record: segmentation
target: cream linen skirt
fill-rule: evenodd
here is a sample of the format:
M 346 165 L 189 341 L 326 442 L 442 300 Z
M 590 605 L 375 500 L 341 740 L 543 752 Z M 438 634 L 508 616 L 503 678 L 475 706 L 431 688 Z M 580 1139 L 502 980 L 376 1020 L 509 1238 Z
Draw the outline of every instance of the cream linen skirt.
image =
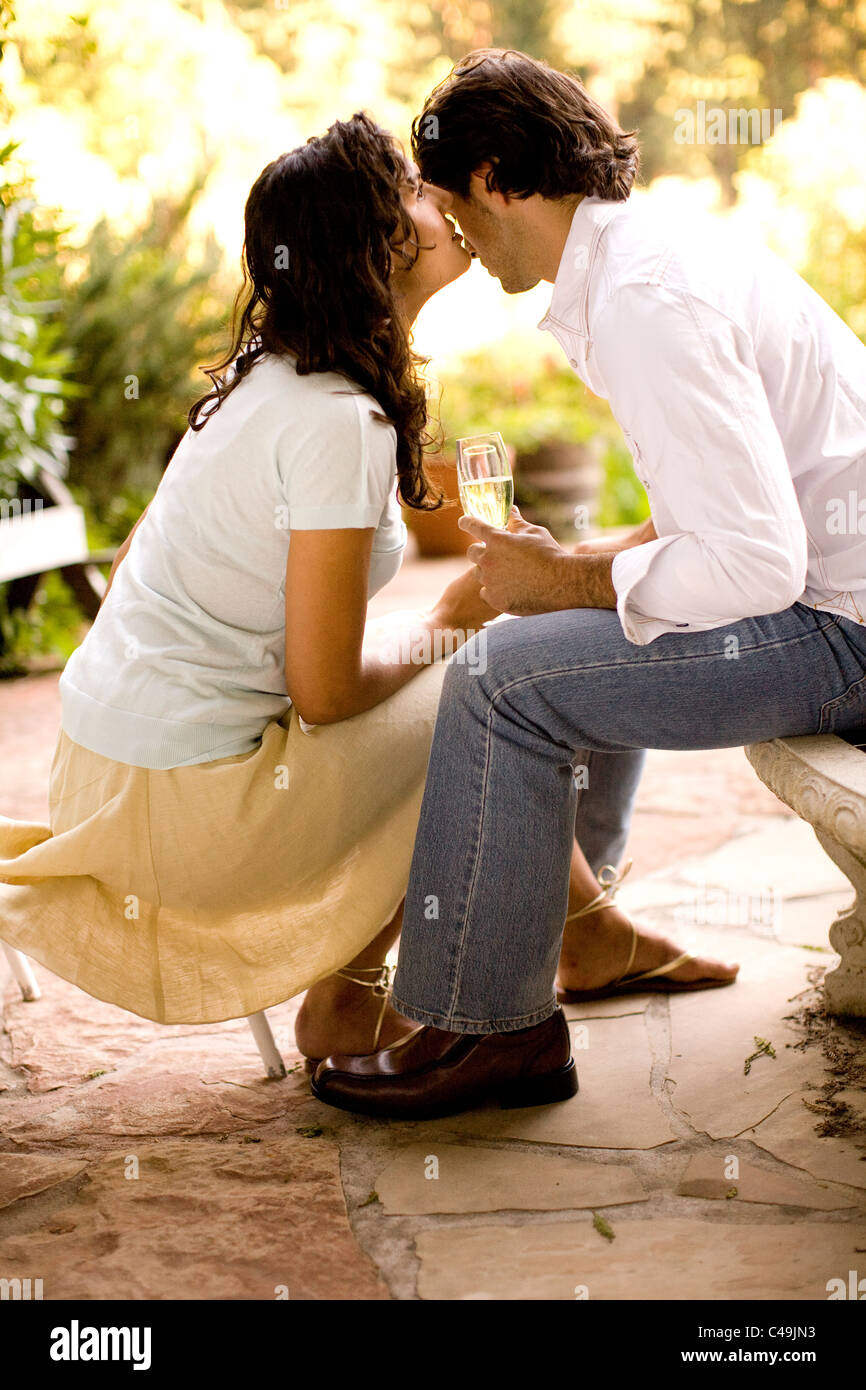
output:
M 92 995 L 162 1023 L 205 1023 L 248 1015 L 288 999 L 351 960 L 390 921 L 405 893 L 445 662 L 425 668 L 395 695 L 365 714 L 304 733 L 294 710 L 266 727 L 260 746 L 246 754 L 160 772 L 133 767 L 88 751 L 60 733 L 50 776 L 50 826 L 0 819 L 0 937 Z

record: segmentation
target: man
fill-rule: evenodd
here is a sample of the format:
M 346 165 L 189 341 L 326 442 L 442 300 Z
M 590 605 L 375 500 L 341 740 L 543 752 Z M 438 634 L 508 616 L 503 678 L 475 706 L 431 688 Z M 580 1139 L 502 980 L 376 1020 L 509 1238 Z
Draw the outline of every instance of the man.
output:
M 580 379 L 612 405 L 649 498 L 652 520 L 618 548 L 588 542 L 569 555 L 544 530 L 517 519 L 506 533 L 463 518 L 489 603 L 522 619 L 488 629 L 486 674 L 454 664 L 445 681 L 411 873 L 392 1005 L 420 1027 L 394 1047 L 365 1058 L 328 1058 L 315 1073 L 314 1092 L 326 1102 L 365 1113 L 411 1118 L 457 1111 L 492 1096 L 507 1106 L 564 1100 L 577 1089 L 567 1028 L 552 992 L 567 905 L 568 868 L 575 822 L 574 768 L 584 750 L 634 761 L 645 748 L 700 749 L 851 728 L 866 721 L 866 540 L 857 526 L 866 486 L 866 348 L 799 276 L 762 246 L 733 246 L 720 224 L 708 222 L 698 234 L 667 225 L 630 200 L 638 148 L 573 79 L 514 52 L 482 51 L 463 61 L 428 100 L 413 133 L 421 176 L 445 190 L 466 242 L 510 294 L 552 281 L 552 306 L 539 327 L 554 334 Z

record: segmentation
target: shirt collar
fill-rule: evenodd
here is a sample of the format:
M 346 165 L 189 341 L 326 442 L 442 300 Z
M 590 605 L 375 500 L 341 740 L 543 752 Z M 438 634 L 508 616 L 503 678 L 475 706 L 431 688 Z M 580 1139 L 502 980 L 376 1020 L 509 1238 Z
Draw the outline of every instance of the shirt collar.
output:
M 575 210 L 554 284 L 551 301 L 547 312 L 538 325 L 539 329 L 551 331 L 556 324 L 565 326 L 584 337 L 589 337 L 587 291 L 593 271 L 600 234 L 611 217 L 626 205 L 621 201 L 604 200 L 592 195 L 583 197 Z

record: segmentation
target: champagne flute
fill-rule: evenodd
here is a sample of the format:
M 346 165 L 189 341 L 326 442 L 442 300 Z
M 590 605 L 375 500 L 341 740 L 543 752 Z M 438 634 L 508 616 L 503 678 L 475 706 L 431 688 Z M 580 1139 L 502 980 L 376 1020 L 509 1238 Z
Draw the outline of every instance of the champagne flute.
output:
M 464 512 L 500 529 L 506 529 L 513 502 L 513 479 L 507 451 L 500 432 L 457 439 L 457 464 L 459 493 Z

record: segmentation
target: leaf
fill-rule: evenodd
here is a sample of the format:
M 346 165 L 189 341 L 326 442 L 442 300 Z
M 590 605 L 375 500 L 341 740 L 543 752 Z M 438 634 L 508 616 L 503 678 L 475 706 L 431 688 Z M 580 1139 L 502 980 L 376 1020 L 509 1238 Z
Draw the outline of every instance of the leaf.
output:
M 615 1239 L 615 1233 L 604 1217 L 593 1211 L 593 1227 L 602 1237 L 611 1242 Z
M 767 1055 L 775 1059 L 776 1055 L 774 1047 L 766 1040 L 753 1035 L 755 1043 L 757 1044 L 757 1051 L 750 1055 L 744 1062 L 744 1074 L 749 1075 L 752 1062 L 756 1060 L 763 1055 Z

